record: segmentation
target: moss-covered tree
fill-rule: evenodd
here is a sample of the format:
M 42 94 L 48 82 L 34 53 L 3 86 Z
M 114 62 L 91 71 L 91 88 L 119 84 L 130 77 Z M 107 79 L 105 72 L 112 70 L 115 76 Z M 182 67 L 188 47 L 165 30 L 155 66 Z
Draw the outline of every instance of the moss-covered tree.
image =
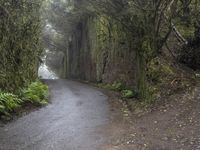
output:
M 151 60 L 158 56 L 162 51 L 172 31 L 181 44 L 188 44 L 188 40 L 181 31 L 178 24 L 183 23 L 184 25 L 186 20 L 192 24 L 189 25 L 193 26 L 193 23 L 197 24 L 195 17 L 198 18 L 198 13 L 199 2 L 195 0 L 74 0 L 69 3 L 66 1 L 62 1 L 62 4 L 56 1 L 51 1 L 51 12 L 52 12 L 50 20 L 54 27 L 57 31 L 67 33 L 63 36 L 64 40 L 63 45 L 67 44 L 77 28 L 78 24 L 80 24 L 90 19 L 90 18 L 97 19 L 103 27 L 105 38 L 107 35 L 109 37 L 102 40 L 97 40 L 97 43 L 101 45 L 99 50 L 109 49 L 112 45 L 109 36 L 113 32 L 109 30 L 109 25 L 116 24 L 120 26 L 120 32 L 118 29 L 117 33 L 121 32 L 127 36 L 127 41 L 132 41 L 129 48 L 133 49 L 136 53 L 137 65 L 137 83 L 136 88 L 142 98 L 148 99 L 149 95 L 148 82 L 146 77 L 148 69 L 147 67 Z M 116 35 L 117 36 L 121 36 L 120 34 Z M 104 55 L 107 57 L 107 54 Z M 188 19 L 181 19 L 186 18 Z
M 0 55 L 0 89 L 8 91 L 15 91 L 20 88 L 29 83 L 37 77 L 38 61 L 42 50 L 40 42 L 41 25 L 40 16 L 40 9 L 42 0 L 36 0 L 32 1 L 26 0 L 1 0 L 0 3 Z

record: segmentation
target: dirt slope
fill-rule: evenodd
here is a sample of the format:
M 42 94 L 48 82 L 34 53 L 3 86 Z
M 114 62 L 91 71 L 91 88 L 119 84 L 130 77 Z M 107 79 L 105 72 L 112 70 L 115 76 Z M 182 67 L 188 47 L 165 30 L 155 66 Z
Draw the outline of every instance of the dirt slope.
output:
M 121 109 L 121 119 L 119 116 L 117 120 L 113 117 L 113 129 L 109 128 L 108 130 L 112 130 L 113 134 L 110 138 L 110 142 L 106 148 L 106 149 L 111 150 L 200 150 L 200 87 L 195 87 L 178 93 L 173 95 L 169 97 L 165 100 L 163 100 L 164 104 L 162 105 L 154 106 L 154 108 L 149 109 L 145 112 L 140 112 L 133 114 L 127 109 L 125 104 L 122 108 L 122 103 L 117 105 L 116 101 L 115 96 L 112 96 L 111 101 L 112 105 L 115 105 L 116 108 Z M 119 112 L 117 115 L 120 116 Z

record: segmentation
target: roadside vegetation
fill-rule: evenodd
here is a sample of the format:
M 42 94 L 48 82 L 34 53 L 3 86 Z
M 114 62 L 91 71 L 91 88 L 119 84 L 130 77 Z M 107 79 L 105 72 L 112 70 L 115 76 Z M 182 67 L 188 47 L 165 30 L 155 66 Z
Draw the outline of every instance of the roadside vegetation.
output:
M 42 21 L 41 20 L 41 10 L 42 0 L 27 1 L 25 0 L 16 1 L 10 0 L 0 0 L 0 54 L 0 95 L 0 117 L 4 116 L 4 118 L 11 118 L 14 112 L 18 112 L 18 110 L 23 109 L 25 104 L 29 103 L 32 105 L 37 105 L 39 106 L 47 104 L 48 87 L 39 81 L 38 81 L 38 70 L 40 57 L 42 53 L 43 49 L 41 42 Z
M 118 111 L 125 108 L 126 117 L 133 115 L 135 111 L 142 110 L 138 112 L 146 111 L 149 114 L 143 118 L 139 115 L 131 119 L 143 120 L 142 124 L 138 124 L 138 129 L 134 129 L 138 134 L 139 148 L 133 149 L 146 149 L 147 144 L 140 142 L 149 136 L 149 144 L 153 143 L 152 149 L 168 149 L 163 147 L 156 146 L 163 143 L 158 135 L 171 137 L 166 139 L 171 150 L 169 139 L 173 143 L 180 131 L 180 143 L 185 137 L 185 141 L 177 146 L 175 149 L 200 149 L 199 133 L 200 79 L 200 0 L 0 0 L 0 118 L 6 119 L 11 118 L 27 105 L 39 107 L 48 104 L 48 86 L 38 80 L 38 70 L 44 50 L 48 53 L 45 57 L 47 64 L 59 72 L 60 76 L 64 78 L 82 80 L 95 83 L 99 87 L 116 94 L 115 98 L 121 104 Z M 196 145 L 190 147 L 190 143 L 194 140 Z M 189 145 L 190 148 L 179 148 L 182 143 L 184 147 Z M 131 128 L 135 125 L 132 121 Z M 157 127 L 160 122 L 156 120 L 160 120 L 161 124 Z M 161 129 L 157 134 L 157 129 Z M 188 135 L 192 138 L 188 140 Z M 164 135 L 163 132 L 168 132 Z
M 48 104 L 48 86 L 39 81 L 36 81 L 25 87 L 21 90 L 19 90 L 16 94 L 0 91 L 0 117 L 4 116 L 2 117 L 8 119 L 9 119 L 13 113 L 17 113 L 21 108 L 22 110 L 24 105 L 31 104 L 37 106 L 43 106 L 47 104 Z
M 44 38 L 47 45 L 51 44 L 50 49 L 64 52 L 65 60 L 66 77 L 74 77 L 80 79 L 86 80 L 92 76 L 92 81 L 95 80 L 101 83 L 103 87 L 121 91 L 116 87 L 115 82 L 124 83 L 126 87 L 122 93 L 126 98 L 126 95 L 135 95 L 147 103 L 152 102 L 152 97 L 156 91 L 159 91 L 162 83 L 173 82 L 180 79 L 176 79 L 179 71 L 183 70 L 182 64 L 192 68 L 190 72 L 193 79 L 195 70 L 199 70 L 199 64 L 200 56 L 199 51 L 200 12 L 199 14 L 200 3 L 196 0 L 143 0 L 95 0 L 67 1 L 59 2 L 55 1 L 49 1 L 47 9 L 48 13 L 46 17 L 54 30 L 59 32 L 54 36 L 46 35 Z M 90 59 L 92 68 L 97 68 L 92 70 L 81 70 L 88 67 L 83 64 L 78 62 L 83 62 Z M 113 74 L 113 79 L 108 77 L 114 67 L 121 71 L 118 73 Z M 132 74 L 127 72 L 131 72 L 130 68 L 125 65 L 132 65 L 134 70 Z M 183 71 L 181 79 L 184 80 L 187 73 Z M 75 49 L 78 46 L 72 44 L 79 43 L 80 49 Z M 126 59 L 130 59 L 127 64 L 123 64 Z M 68 50 L 73 48 L 74 55 Z M 131 56 L 134 50 L 134 55 L 132 59 L 127 56 Z M 135 82 L 127 80 L 130 78 Z M 125 67 L 124 71 L 120 66 Z M 92 73 L 89 76 L 87 71 Z M 59 34 L 63 32 L 68 34 Z M 82 35 L 83 37 L 77 36 Z
M 140 1 L 134 0 L 80 0 L 65 1 L 49 0 L 44 1 L 38 0 L 33 2 L 25 1 L 16 2 L 11 0 L 6 1 L 4 0 L 0 2 L 0 30 L 2 37 L 0 40 L 0 50 L 1 54 L 0 58 L 0 87 L 2 95 L 1 112 L 8 112 L 14 110 L 26 101 L 33 103 L 46 104 L 45 98 L 46 94 L 46 87 L 36 81 L 38 68 L 43 49 L 41 42 L 41 37 L 43 38 L 44 46 L 54 52 L 61 52 L 63 55 L 62 65 L 64 78 L 74 78 L 98 82 L 100 87 L 119 92 L 122 98 L 127 99 L 137 99 L 137 101 L 147 104 L 151 104 L 164 95 L 169 95 L 179 90 L 183 90 L 198 83 L 199 78 L 197 77 L 200 66 L 200 52 L 199 48 L 200 38 L 200 3 L 196 0 L 161 0 L 157 1 L 149 0 L 144 0 Z M 41 32 L 44 21 L 47 26 L 42 37 Z M 11 106 L 6 107 L 7 98 Z M 112 69 L 117 72 L 112 74 Z M 41 5 L 44 9 L 42 14 Z M 84 61 L 88 59 L 88 64 Z

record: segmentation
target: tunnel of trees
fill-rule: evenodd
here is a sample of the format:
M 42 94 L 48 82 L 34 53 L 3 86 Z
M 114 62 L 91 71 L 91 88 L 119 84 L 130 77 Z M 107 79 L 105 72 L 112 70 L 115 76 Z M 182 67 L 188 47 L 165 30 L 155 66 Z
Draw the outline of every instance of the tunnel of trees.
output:
M 199 47 L 197 43 L 199 43 L 199 9 L 200 5 L 197 0 L 139 0 L 80 0 L 64 1 L 54 0 L 49 3 L 47 9 L 48 13 L 47 20 L 57 32 L 56 36 L 44 35 L 44 40 L 47 46 L 51 44 L 51 48 L 55 50 L 62 51 L 63 55 L 63 72 L 62 74 L 64 78 L 72 78 L 86 80 L 101 83 L 110 83 L 119 82 L 134 88 L 141 97 L 148 97 L 150 83 L 158 76 L 150 65 L 157 59 L 171 59 L 176 64 L 183 63 L 195 70 L 199 70 Z M 167 55 L 167 57 L 162 57 L 162 55 Z
M 99 149 L 106 150 L 165 150 L 200 150 L 200 13 L 200 0 L 0 0 L 0 150 L 48 150 L 52 149 L 59 150 L 95 150 Z
M 195 70 L 200 70 L 200 51 L 199 47 L 200 39 L 200 2 L 197 0 L 65 0 L 48 0 L 44 1 L 40 0 L 1 0 L 0 7 L 0 89 L 5 92 L 18 93 L 20 89 L 28 86 L 38 78 L 38 68 L 44 47 L 50 50 L 49 57 L 53 57 L 59 53 L 62 55 L 60 66 L 62 70 L 61 77 L 66 78 L 80 79 L 100 83 L 107 83 L 111 84 L 115 83 L 115 86 L 123 85 L 135 91 L 139 97 L 147 100 L 152 93 L 152 84 L 159 79 L 172 73 L 174 69 L 164 65 L 160 68 L 164 73 L 158 71 L 153 67 L 158 63 L 169 61 L 175 64 L 183 63 Z M 50 58 L 49 65 L 56 65 Z

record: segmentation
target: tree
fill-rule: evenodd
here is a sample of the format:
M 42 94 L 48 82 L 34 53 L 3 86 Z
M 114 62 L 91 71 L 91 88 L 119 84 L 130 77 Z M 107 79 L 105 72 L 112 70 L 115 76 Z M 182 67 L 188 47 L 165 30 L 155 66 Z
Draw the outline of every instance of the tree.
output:
M 0 52 L 1 53 L 0 58 L 0 86 L 1 90 L 15 91 L 21 87 L 22 87 L 37 77 L 38 59 L 40 55 L 42 50 L 40 46 L 40 35 L 41 31 L 40 24 L 41 26 L 40 19 L 40 8 L 42 1 L 40 0 L 29 1 L 23 0 L 19 1 L 15 0 L 2 0 L 0 3 Z
M 51 10 L 54 16 L 51 20 L 51 22 L 58 32 L 65 33 L 63 37 L 67 43 L 73 34 L 77 26 L 81 21 L 85 20 L 89 17 L 105 17 L 109 20 L 114 20 L 119 23 L 127 34 L 131 33 L 132 37 L 132 42 L 137 55 L 138 76 L 138 84 L 137 88 L 142 98 L 148 97 L 148 83 L 146 77 L 147 66 L 150 61 L 161 53 L 167 41 L 170 36 L 172 31 L 174 32 L 176 36 L 182 44 L 187 44 L 188 42 L 184 35 L 180 32 L 176 24 L 182 15 L 188 18 L 193 11 L 193 9 L 197 9 L 198 2 L 195 0 L 74 0 L 67 3 L 66 1 L 58 5 L 55 0 L 52 4 Z

